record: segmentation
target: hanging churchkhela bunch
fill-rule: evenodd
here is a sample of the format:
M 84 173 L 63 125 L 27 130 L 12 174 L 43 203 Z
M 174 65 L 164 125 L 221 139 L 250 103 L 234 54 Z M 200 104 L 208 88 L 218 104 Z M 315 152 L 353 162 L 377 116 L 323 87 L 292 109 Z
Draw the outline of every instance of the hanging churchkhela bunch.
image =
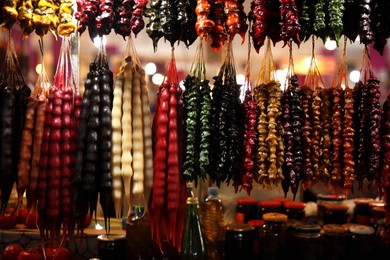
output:
M 112 115 L 112 173 L 113 199 L 117 217 L 120 219 L 124 193 L 129 209 L 129 214 L 134 206 L 146 206 L 144 198 L 147 202 L 153 179 L 153 158 L 151 128 L 151 117 L 149 103 L 148 91 L 145 78 L 145 72 L 142 66 L 135 49 L 133 41 L 129 38 L 124 60 L 115 81 Z M 147 194 L 146 198 L 141 197 L 145 194 Z
M 363 47 L 362 60 L 361 79 L 356 85 L 354 94 L 356 106 L 355 104 L 356 115 L 355 118 L 356 132 L 355 145 L 357 150 L 355 154 L 356 162 L 356 178 L 359 182 L 359 189 L 363 188 L 362 185 L 364 179 L 367 179 L 371 184 L 376 181 L 380 193 L 381 191 L 380 187 L 381 177 L 379 173 L 380 169 L 380 156 L 381 152 L 380 139 L 380 133 L 382 110 L 380 104 L 380 91 L 379 82 L 373 74 L 368 54 L 367 46 Z
M 76 25 L 73 21 L 73 0 L 61 0 L 57 1 L 49 0 L 39 0 L 35 1 L 31 0 L 8 0 L 10 1 L 5 1 L 3 6 L 0 5 L 1 10 L 0 21 L 0 26 L 2 26 L 9 31 L 18 20 L 24 38 L 29 37 L 31 33 L 35 31 L 38 36 L 42 37 L 50 31 L 55 34 L 56 29 L 61 36 L 68 36 L 76 31 Z
M 168 41 L 173 47 L 176 42 L 182 41 L 188 48 L 196 39 L 197 37 L 195 30 L 196 17 L 195 10 L 196 2 L 195 0 L 181 1 L 178 2 L 173 0 L 153 0 L 150 2 L 150 6 L 146 11 L 146 16 L 149 20 L 146 26 L 146 31 L 151 39 L 153 40 L 153 47 L 156 52 L 158 42 L 163 36 L 165 41 Z
M 189 75 L 187 75 L 184 82 L 185 90 L 183 95 L 184 109 L 184 123 L 185 127 L 184 131 L 185 151 L 183 169 L 183 175 L 186 181 L 194 181 L 196 186 L 199 180 L 204 181 L 209 173 L 209 157 L 211 130 L 210 131 L 211 108 L 211 92 L 209 82 L 205 77 L 206 73 L 203 52 L 203 39 L 201 38 L 197 51 L 195 60 L 193 64 Z
M 243 188 L 249 196 L 253 187 L 252 183 L 255 177 L 255 166 L 257 147 L 257 134 L 256 130 L 257 120 L 257 104 L 254 98 L 252 91 L 253 88 L 250 76 L 250 53 L 251 45 L 249 40 L 248 45 L 248 55 L 245 72 L 246 72 L 245 80 L 241 94 L 241 100 L 243 100 L 244 135 L 244 148 L 245 153 L 243 156 L 243 165 L 244 171 L 240 172 L 241 174 L 237 173 L 233 181 L 233 185 L 235 188 L 236 193 L 240 186 L 240 192 Z
M 330 183 L 336 194 L 338 188 L 341 187 L 344 193 L 347 195 L 353 186 L 353 182 L 355 178 L 355 163 L 353 159 L 354 151 L 354 138 L 355 132 L 353 120 L 354 108 L 353 89 L 349 87 L 347 78 L 348 74 L 346 62 L 346 44 L 347 39 L 345 37 L 343 45 L 342 55 L 332 83 L 333 106 L 332 113 L 332 143 L 333 147 L 332 152 L 332 170 L 330 174 Z M 345 87 L 344 91 L 341 85 L 344 84 Z
M 164 81 L 161 85 L 157 94 L 156 107 L 152 126 L 153 148 L 154 155 L 153 159 L 154 175 L 153 187 L 151 193 L 148 208 L 150 216 L 152 236 L 162 251 L 163 241 L 166 240 L 180 252 L 181 241 L 181 237 L 184 226 L 184 218 L 182 217 L 186 209 L 185 202 L 186 197 L 185 190 L 185 182 L 181 175 L 183 159 L 183 133 L 183 110 L 182 91 L 179 85 L 175 60 L 172 51 L 172 56 L 166 68 L 166 73 Z
M 386 100 L 383 106 L 382 126 L 382 146 L 383 152 L 381 160 L 382 160 L 381 177 L 381 187 L 384 200 L 385 204 L 386 216 L 386 223 L 389 224 L 390 222 L 390 94 L 388 93 Z
M 79 23 L 78 30 L 81 34 L 88 28 L 89 35 L 92 40 L 96 37 L 110 34 L 112 30 L 124 37 L 124 38 L 128 36 L 133 32 L 135 36 L 144 28 L 143 16 L 146 8 L 147 2 L 146 0 L 137 0 L 133 1 L 127 0 L 122 1 L 116 0 L 107 0 L 103 1 L 95 0 L 84 0 L 86 1 L 77 0 L 78 11 L 74 14 Z
M 29 211 L 29 215 L 36 210 L 37 194 L 37 190 L 42 139 L 43 135 L 45 119 L 45 112 L 48 100 L 49 89 L 52 87 L 43 65 L 32 94 L 27 100 L 24 129 L 23 127 L 18 166 L 18 179 L 17 184 L 18 200 L 20 204 L 24 193 L 26 190 L 27 206 Z M 44 64 L 43 53 L 42 51 L 42 64 Z M 41 44 L 41 50 L 43 47 Z
M 7 50 L 2 70 L 0 76 L 0 150 L 0 215 L 5 213 L 14 183 L 18 177 L 18 164 L 20 149 L 20 144 L 22 137 L 22 130 L 24 126 L 27 101 L 31 91 L 25 82 L 21 71 L 12 39 L 9 33 Z
M 284 146 L 282 136 L 283 131 L 281 118 L 282 110 L 282 91 L 280 87 L 280 83 L 275 80 L 275 67 L 271 50 L 270 38 L 267 42 L 265 54 L 258 76 L 254 93 L 255 99 L 259 108 L 259 113 L 257 130 L 258 136 L 258 151 L 257 156 L 258 174 L 257 181 L 265 187 L 271 189 L 271 185 L 280 186 L 283 179 L 282 166 L 284 162 Z
M 40 232 L 42 241 L 48 241 L 49 239 L 46 235 L 50 233 L 50 238 L 52 244 L 59 244 L 61 239 L 60 234 L 60 227 L 62 226 L 63 234 L 63 238 L 68 238 L 73 235 L 74 225 L 74 211 L 73 184 L 77 131 L 78 118 L 81 102 L 81 97 L 75 85 L 70 58 L 70 43 L 68 39 L 64 38 L 62 44 L 61 51 L 56 73 L 54 77 L 54 85 L 50 88 L 48 102 L 45 111 L 45 119 L 42 139 L 37 191 L 38 219 L 38 225 Z
M 224 182 L 228 183 L 233 180 L 235 175 L 242 171 L 243 141 L 242 105 L 240 101 L 240 87 L 236 82 L 236 73 L 234 60 L 232 50 L 232 46 L 228 43 L 225 59 L 218 75 L 214 77 L 214 87 L 212 91 L 212 109 L 211 130 L 212 134 L 211 139 L 210 164 L 210 176 L 212 181 L 216 182 L 217 186 Z
M 195 8 L 197 17 L 195 26 L 197 35 L 202 38 L 203 36 L 210 42 L 211 46 L 215 51 L 219 51 L 227 41 L 231 42 L 234 38 L 236 34 L 240 35 L 244 41 L 246 32 L 248 28 L 246 15 L 243 6 L 244 1 L 242 0 L 215 1 L 205 0 L 198 0 Z
M 85 84 L 85 89 L 81 105 L 80 120 L 78 128 L 75 175 L 74 179 L 75 205 L 75 210 L 78 227 L 83 233 L 83 225 L 89 209 L 91 218 L 95 212 L 99 193 L 100 197 L 100 204 L 103 210 L 106 232 L 109 232 L 109 222 L 107 226 L 107 220 L 113 212 L 110 212 L 112 201 L 112 172 L 111 162 L 112 140 L 112 133 L 111 112 L 113 104 L 113 74 L 109 69 L 105 50 L 102 42 L 96 59 L 90 65 L 90 69 Z
M 300 183 L 303 178 L 303 173 L 304 159 L 303 161 L 304 148 L 302 142 L 303 137 L 302 132 L 302 121 L 303 109 L 302 109 L 300 93 L 297 76 L 295 75 L 292 54 L 292 47 L 290 44 L 290 56 L 288 77 L 287 81 L 288 83 L 287 89 L 283 92 L 283 112 L 284 142 L 286 147 L 285 158 L 285 164 L 283 168 L 283 175 L 285 178 L 284 190 L 286 194 L 287 186 L 289 186 L 293 194 L 294 200 Z
M 321 166 L 320 157 L 323 153 L 321 144 L 324 140 L 321 135 L 322 131 L 321 112 L 321 107 L 323 107 L 323 103 L 320 94 L 324 90 L 325 86 L 317 66 L 316 59 L 314 53 L 314 36 L 312 36 L 313 43 L 312 56 L 310 67 L 301 90 L 311 94 L 311 102 L 305 98 L 304 98 L 302 103 L 304 115 L 303 126 L 304 136 L 305 142 L 310 144 L 309 151 L 305 147 L 305 161 L 304 171 L 309 171 L 305 175 L 311 174 L 304 179 L 306 186 L 311 187 L 315 186 L 321 180 L 320 173 L 321 175 L 320 166 Z M 311 169 L 305 168 L 309 166 L 309 162 Z M 310 132 L 306 131 L 310 129 Z M 329 137 L 327 141 L 330 141 Z M 310 159 L 308 156 L 310 153 Z

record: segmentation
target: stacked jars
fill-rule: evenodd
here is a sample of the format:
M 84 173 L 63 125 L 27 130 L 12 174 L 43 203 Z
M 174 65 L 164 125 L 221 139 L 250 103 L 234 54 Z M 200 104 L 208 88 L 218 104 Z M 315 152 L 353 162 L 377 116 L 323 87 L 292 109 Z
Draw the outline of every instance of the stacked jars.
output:
M 256 203 L 257 205 L 257 200 L 254 198 L 249 197 L 247 198 L 238 198 L 237 201 L 237 206 L 235 216 L 235 221 L 239 223 L 246 223 L 250 220 L 257 219 L 257 208 Z

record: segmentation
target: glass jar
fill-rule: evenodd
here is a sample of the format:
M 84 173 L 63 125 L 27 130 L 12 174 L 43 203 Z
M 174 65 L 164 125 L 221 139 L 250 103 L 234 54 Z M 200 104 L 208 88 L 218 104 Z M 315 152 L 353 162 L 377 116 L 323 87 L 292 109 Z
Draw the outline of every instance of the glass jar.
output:
M 289 201 L 288 202 L 284 202 L 283 206 L 284 208 L 284 212 L 288 217 L 288 219 L 293 219 L 301 221 L 303 221 L 305 217 L 305 211 L 304 213 L 305 204 L 301 202 L 297 202 Z
M 288 252 L 293 255 L 295 259 L 306 260 L 312 260 L 321 259 L 322 255 L 322 236 L 320 232 L 322 228 L 318 225 L 313 225 L 297 224 L 292 227 L 291 237 L 289 245 L 289 249 Z
M 346 198 L 346 196 L 344 195 L 339 195 L 329 194 L 331 195 L 323 194 L 318 194 L 317 197 L 318 215 L 319 219 L 323 219 L 323 217 L 325 209 L 325 205 L 329 204 L 333 204 L 335 203 L 339 204 L 343 202 Z
M 121 235 L 100 235 L 97 237 L 98 243 L 98 255 L 99 259 L 103 260 L 114 259 L 126 259 L 126 237 Z
M 256 259 L 260 257 L 260 239 L 259 232 L 260 234 L 260 229 L 264 223 L 264 220 L 257 219 L 255 220 L 250 220 L 249 219 L 248 224 L 254 227 L 255 231 L 253 239 L 254 241 L 254 256 Z
M 390 224 L 385 224 L 384 220 L 380 220 L 378 225 L 378 229 L 376 234 L 376 238 L 377 252 L 381 259 L 390 259 Z
M 283 203 L 287 202 L 292 201 L 290 198 L 278 197 L 273 197 L 271 200 L 280 202 L 283 206 Z
M 286 250 L 286 236 L 287 228 L 286 224 L 287 220 L 287 215 L 279 213 L 267 213 L 263 215 L 264 224 L 260 229 L 260 259 L 274 260 L 275 259 L 284 259 Z
M 386 215 L 384 205 L 385 207 L 385 203 L 381 201 L 374 201 L 369 203 L 370 213 L 370 225 L 376 227 L 377 221 L 380 219 L 385 218 Z
M 235 216 L 235 221 L 241 223 L 246 223 L 250 220 L 253 219 L 257 219 L 257 205 L 256 207 L 257 200 L 254 198 L 249 197 L 247 198 L 237 198 L 237 204 Z
M 374 235 L 375 231 L 372 227 L 365 225 L 356 224 L 352 224 L 349 228 L 350 235 L 349 252 L 351 259 L 367 259 L 372 257 L 372 252 L 374 252 Z
M 248 259 L 254 259 L 254 244 L 255 228 L 249 224 L 241 223 L 234 223 L 227 226 L 225 230 L 225 260 Z
M 370 212 L 369 203 L 373 201 L 373 199 L 369 198 L 358 198 L 360 199 L 355 199 L 354 202 L 355 206 L 353 212 L 353 221 L 350 221 L 357 224 L 365 225 L 369 225 L 370 223 Z
M 342 225 L 334 224 L 329 224 L 324 226 L 323 227 L 323 253 L 324 259 L 348 259 L 348 251 L 346 250 L 348 243 L 348 228 Z
M 348 206 L 340 203 L 334 203 L 330 204 L 326 204 L 324 208 L 325 208 L 323 215 L 323 221 L 324 225 L 331 224 L 344 224 L 348 222 L 349 217 L 348 210 Z
M 282 213 L 282 204 L 280 201 L 274 200 L 264 200 L 258 202 L 258 214 L 257 214 L 259 219 L 262 219 L 264 214 L 269 213 Z

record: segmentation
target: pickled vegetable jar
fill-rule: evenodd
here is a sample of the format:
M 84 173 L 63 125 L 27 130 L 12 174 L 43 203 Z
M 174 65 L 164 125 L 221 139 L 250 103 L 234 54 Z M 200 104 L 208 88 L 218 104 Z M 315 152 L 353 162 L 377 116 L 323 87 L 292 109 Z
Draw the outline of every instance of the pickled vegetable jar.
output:
M 304 260 L 312 260 L 321 259 L 322 255 L 322 236 L 320 232 L 322 228 L 318 225 L 313 225 L 297 224 L 292 227 L 292 229 L 290 237 L 288 246 L 289 250 L 287 251 L 297 259 Z
M 323 214 L 325 210 L 325 206 L 329 204 L 333 204 L 335 203 L 339 204 L 345 200 L 347 196 L 343 195 L 336 195 L 330 194 L 332 195 L 323 194 L 319 194 L 317 197 L 318 215 L 318 216 L 321 220 L 323 218 Z
M 325 208 L 323 218 L 323 222 L 325 225 L 328 224 L 344 224 L 348 222 L 349 217 L 348 210 L 348 206 L 340 203 L 334 203 L 330 204 L 326 204 L 324 208 Z
M 330 224 L 323 226 L 323 253 L 324 259 L 351 259 L 347 258 L 348 254 L 347 246 L 348 244 L 348 229 L 346 226 L 335 224 Z
M 227 226 L 225 234 L 225 260 L 248 259 L 254 259 L 254 248 L 255 228 L 249 224 L 241 223 L 234 223 Z
M 390 224 L 386 225 L 384 221 L 380 220 L 378 225 L 378 229 L 376 235 L 377 252 L 377 256 L 380 256 L 382 260 L 383 259 L 390 259 Z
M 355 207 L 353 213 L 353 221 L 351 222 L 363 225 L 369 225 L 370 223 L 370 212 L 369 203 L 373 201 L 373 199 L 369 198 L 362 198 L 358 199 L 355 199 L 354 201 Z
M 258 202 L 258 218 L 261 219 L 262 219 L 264 214 L 269 213 L 282 213 L 282 204 L 280 201 L 274 200 L 264 200 Z
M 375 231 L 372 227 L 364 225 L 357 224 L 353 224 L 349 227 L 350 237 L 349 250 L 349 254 L 352 259 L 367 259 L 372 257 L 372 252 L 374 252 L 374 237 Z
M 300 202 L 296 202 L 290 201 L 289 202 L 285 202 L 283 205 L 284 209 L 284 213 L 288 216 L 288 219 L 293 219 L 303 221 L 305 217 L 305 211 L 304 213 L 305 204 Z
M 254 198 L 249 197 L 247 198 L 238 198 L 237 200 L 237 204 L 235 216 L 235 221 L 241 223 L 247 223 L 249 220 L 253 219 L 257 219 L 257 200 Z
M 265 259 L 269 260 L 278 259 L 284 259 L 286 250 L 286 240 L 287 224 L 286 226 L 287 219 L 287 215 L 279 213 L 267 213 L 263 215 L 264 224 L 260 229 L 260 259 Z

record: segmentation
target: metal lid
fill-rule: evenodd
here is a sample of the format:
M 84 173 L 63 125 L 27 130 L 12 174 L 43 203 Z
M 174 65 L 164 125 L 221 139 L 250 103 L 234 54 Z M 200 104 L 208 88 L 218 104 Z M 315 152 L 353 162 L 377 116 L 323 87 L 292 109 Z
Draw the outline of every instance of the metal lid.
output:
M 258 202 L 258 206 L 264 208 L 280 208 L 282 205 L 283 204 L 279 201 L 275 200 L 263 200 Z
M 279 213 L 266 213 L 262 215 L 263 219 L 263 220 L 267 221 L 276 222 L 286 222 L 288 218 L 287 215 Z
M 256 205 L 257 201 L 255 198 L 249 197 L 244 197 L 242 198 L 237 198 L 237 202 L 238 204 L 251 205 Z
M 357 205 L 369 205 L 369 203 L 374 201 L 374 199 L 370 198 L 358 198 L 354 200 L 354 204 Z
M 340 203 L 333 203 L 329 204 L 326 204 L 325 207 L 326 210 L 337 211 L 345 211 L 345 213 L 348 209 L 348 206 Z
M 287 201 L 288 202 L 284 202 L 283 206 L 285 207 L 283 208 L 290 209 L 299 209 L 303 210 L 305 208 L 305 204 L 301 202 Z
M 347 234 L 348 230 L 348 228 L 342 225 L 336 224 L 328 224 L 323 226 L 323 229 L 326 234 Z
M 233 232 L 249 232 L 254 230 L 254 227 L 248 224 L 235 222 L 225 227 L 226 231 Z
M 318 194 L 317 197 L 319 200 L 328 201 L 342 201 L 346 199 L 346 196 L 344 195 L 324 194 Z
M 249 220 L 247 223 L 252 226 L 256 228 L 260 227 L 264 224 L 264 220 L 258 219 L 252 219 L 254 220 Z
M 382 201 L 373 201 L 369 203 L 369 207 L 371 208 L 380 207 L 384 207 L 385 205 L 386 204 Z
M 97 238 L 97 240 L 101 241 L 112 242 L 126 239 L 127 238 L 123 235 L 107 235 L 103 234 L 105 235 L 99 235 Z
M 373 235 L 375 232 L 374 228 L 369 226 L 364 225 L 354 224 L 349 227 L 349 231 L 353 234 L 366 235 Z
M 306 224 L 296 223 L 298 224 L 294 224 L 292 228 L 296 231 L 298 232 L 305 233 L 317 233 L 321 231 L 321 227 L 319 225 L 311 224 Z
M 282 203 L 287 202 L 292 200 L 290 198 L 276 197 L 275 197 L 270 200 L 277 201 L 278 201 Z

